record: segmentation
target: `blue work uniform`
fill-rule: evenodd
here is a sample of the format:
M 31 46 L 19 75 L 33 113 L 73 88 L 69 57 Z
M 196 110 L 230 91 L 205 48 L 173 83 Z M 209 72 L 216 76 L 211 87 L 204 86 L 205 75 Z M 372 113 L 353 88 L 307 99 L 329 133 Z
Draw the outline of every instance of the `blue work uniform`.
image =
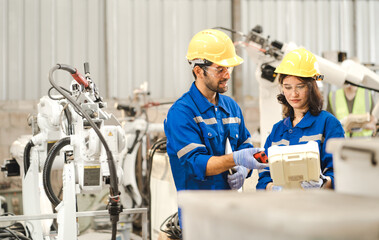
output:
M 217 93 L 218 105 L 216 106 L 208 101 L 197 88 L 194 81 L 189 91 L 176 101 L 170 109 L 164 124 L 164 128 L 167 139 L 167 152 L 170 159 L 170 163 L 177 191 L 186 190 L 215 190 L 230 189 L 227 178 L 228 171 L 212 176 L 206 176 L 206 167 L 209 159 L 213 156 L 221 156 L 225 154 L 225 144 L 228 136 L 233 151 L 239 150 L 245 148 L 254 147 L 250 142 L 250 134 L 245 125 L 241 110 L 237 103 L 231 98 Z
M 332 182 L 332 186 L 334 189 L 334 178 L 332 154 L 326 152 L 325 150 L 327 141 L 332 138 L 344 138 L 344 131 L 340 121 L 335 118 L 332 114 L 326 111 L 322 111 L 318 116 L 314 116 L 308 111 L 300 122 L 294 127 L 292 127 L 292 123 L 290 117 L 285 118 L 274 125 L 272 131 L 266 140 L 264 148 L 266 149 L 266 154 L 268 148 L 273 145 L 285 146 L 292 145 L 305 144 L 309 141 L 313 140 L 318 143 L 320 155 L 321 169 L 323 175 L 331 177 Z M 268 167 L 260 172 L 258 182 L 256 188 L 259 189 L 265 189 L 268 183 L 272 181 Z

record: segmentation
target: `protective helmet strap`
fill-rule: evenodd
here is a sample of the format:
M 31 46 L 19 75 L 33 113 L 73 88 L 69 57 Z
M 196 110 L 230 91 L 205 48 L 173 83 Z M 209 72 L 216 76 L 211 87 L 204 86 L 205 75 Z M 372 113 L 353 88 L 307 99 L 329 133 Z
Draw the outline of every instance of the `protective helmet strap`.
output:
M 322 81 L 324 79 L 324 75 L 318 74 L 320 75 L 315 75 L 313 78 L 317 81 Z
M 207 65 L 211 65 L 212 63 L 212 62 L 205 59 L 195 59 L 191 60 L 188 60 L 189 64 L 190 64 L 192 69 L 197 65 L 195 64 Z

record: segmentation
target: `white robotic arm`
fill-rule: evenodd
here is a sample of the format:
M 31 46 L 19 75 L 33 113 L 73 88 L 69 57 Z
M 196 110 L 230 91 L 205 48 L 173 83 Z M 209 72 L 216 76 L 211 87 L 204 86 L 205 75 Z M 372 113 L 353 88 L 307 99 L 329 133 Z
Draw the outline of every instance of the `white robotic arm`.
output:
M 261 145 L 263 145 L 272 128 L 272 126 L 282 118 L 281 106 L 276 99 L 280 91 L 276 72 L 274 73 L 275 69 L 280 63 L 285 54 L 299 47 L 295 43 L 291 42 L 287 43 L 283 43 L 276 41 L 270 42 L 268 37 L 261 36 L 262 30 L 261 26 L 257 26 L 248 33 L 245 37 L 245 41 L 239 42 L 247 51 L 253 62 L 258 66 L 256 72 L 256 78 L 259 84 L 259 103 L 260 109 L 265 110 L 260 112 Z M 324 75 L 324 82 L 332 84 L 341 87 L 344 83 L 348 83 L 377 91 L 379 91 L 379 76 L 368 68 L 351 60 L 346 60 L 340 65 L 316 55 L 321 73 Z

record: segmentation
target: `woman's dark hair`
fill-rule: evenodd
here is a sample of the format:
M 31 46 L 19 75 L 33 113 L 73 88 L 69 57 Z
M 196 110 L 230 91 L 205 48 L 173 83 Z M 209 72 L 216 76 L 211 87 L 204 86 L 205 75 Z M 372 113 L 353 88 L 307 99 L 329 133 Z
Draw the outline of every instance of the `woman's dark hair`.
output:
M 307 100 L 309 108 L 308 110 L 313 116 L 317 116 L 322 110 L 323 102 L 323 98 L 317 85 L 316 80 L 310 77 L 309 78 L 299 77 L 295 76 L 308 87 L 308 98 Z M 279 101 L 283 106 L 283 113 L 284 117 L 289 117 L 292 121 L 294 118 L 294 111 L 293 107 L 289 104 L 285 97 L 283 93 L 281 93 L 277 95 L 278 102 Z M 290 75 L 280 74 L 279 78 L 279 82 L 282 86 L 285 76 L 286 77 Z M 302 113 L 305 115 L 306 112 Z
M 194 65 L 193 69 L 197 66 L 199 66 L 202 70 L 203 68 L 204 74 L 204 76 L 207 76 L 206 70 L 208 66 L 210 66 L 214 63 L 210 61 L 209 61 L 205 59 L 204 60 L 204 64 L 198 64 L 198 63 Z M 196 81 L 197 77 L 195 73 L 194 72 L 194 71 L 192 71 L 193 75 Z

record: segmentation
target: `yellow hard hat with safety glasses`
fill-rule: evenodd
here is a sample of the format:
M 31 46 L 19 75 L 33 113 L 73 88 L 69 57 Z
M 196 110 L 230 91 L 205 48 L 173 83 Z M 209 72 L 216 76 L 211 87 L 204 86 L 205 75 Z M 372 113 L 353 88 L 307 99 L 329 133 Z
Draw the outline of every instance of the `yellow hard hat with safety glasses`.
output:
M 316 80 L 322 80 L 324 76 L 320 74 L 318 63 L 316 57 L 310 52 L 303 48 L 299 48 L 292 51 L 286 54 L 279 66 L 275 69 L 275 73 L 295 76 L 300 77 L 310 77 Z
M 218 30 L 212 29 L 206 29 L 196 34 L 192 39 L 189 45 L 187 54 L 187 58 L 190 62 L 194 60 L 207 60 L 212 62 L 220 66 L 229 67 L 233 67 L 238 65 L 242 63 L 243 59 L 241 57 L 237 56 L 234 45 L 230 38 L 223 32 Z M 197 63 L 201 63 L 203 62 L 194 61 Z

